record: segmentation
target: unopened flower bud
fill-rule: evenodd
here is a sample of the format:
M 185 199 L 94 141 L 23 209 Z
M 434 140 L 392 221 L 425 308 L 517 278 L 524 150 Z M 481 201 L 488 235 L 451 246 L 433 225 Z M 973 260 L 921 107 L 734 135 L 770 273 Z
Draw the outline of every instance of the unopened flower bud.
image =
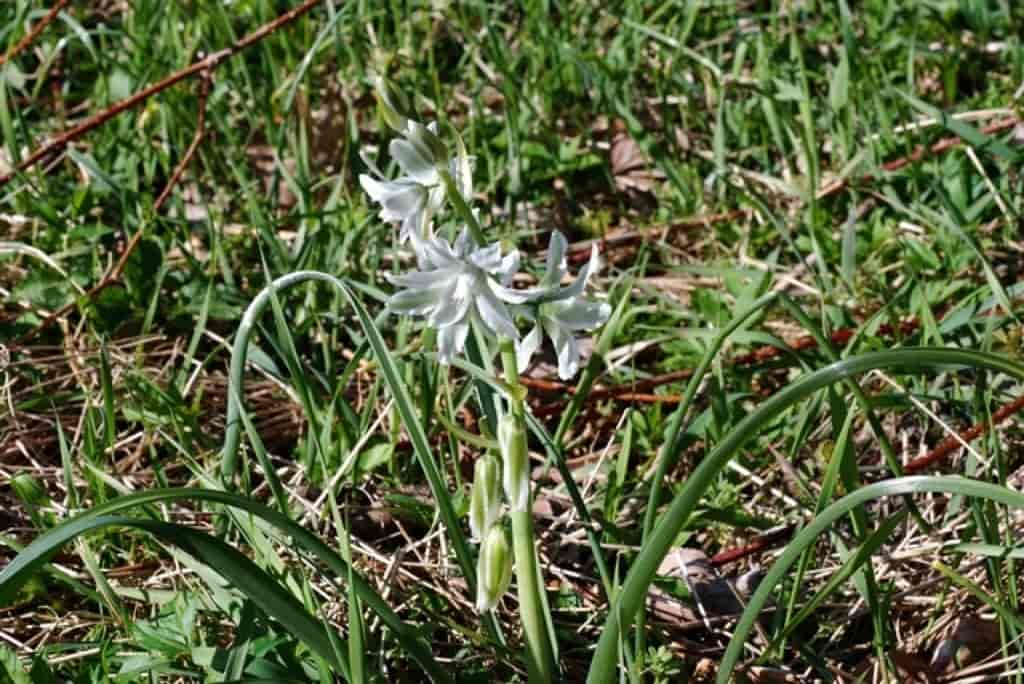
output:
M 500 419 L 498 427 L 498 438 L 503 464 L 503 486 L 510 508 L 514 512 L 527 511 L 529 499 L 529 464 L 526 435 L 521 420 L 512 414 L 506 414 Z
M 395 88 L 393 84 L 384 77 L 378 77 L 375 82 L 376 89 L 379 100 L 381 114 L 388 126 L 400 133 L 405 133 L 411 120 L 411 109 L 408 100 L 402 92 Z
M 476 609 L 481 613 L 492 610 L 507 590 L 510 583 L 512 571 L 512 558 L 504 529 L 499 525 L 493 525 L 484 537 L 478 561 L 477 576 L 477 594 Z
M 425 159 L 436 167 L 448 167 L 448 151 L 443 142 L 436 133 L 437 128 L 436 124 L 424 125 L 411 120 L 407 125 L 407 129 L 403 132 L 406 138 L 420 153 Z
M 469 514 L 469 523 L 472 536 L 481 540 L 497 519 L 500 512 L 501 500 L 501 467 L 496 456 L 489 454 L 477 460 L 475 465 L 474 478 L 471 494 Z

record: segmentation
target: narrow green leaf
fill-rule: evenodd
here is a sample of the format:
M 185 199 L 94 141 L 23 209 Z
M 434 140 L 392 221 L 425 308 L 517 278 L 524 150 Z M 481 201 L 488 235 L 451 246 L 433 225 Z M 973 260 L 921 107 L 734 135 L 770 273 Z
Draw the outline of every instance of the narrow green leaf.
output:
M 895 91 L 917 110 L 937 120 L 949 131 L 980 151 L 987 151 L 1007 162 L 1015 162 L 1017 155 L 1004 143 L 993 136 L 987 134 L 970 124 L 952 117 L 941 110 L 901 90 Z
M 920 493 L 942 493 L 981 498 L 1016 508 L 1024 508 L 1024 495 L 1008 488 L 985 482 L 956 477 L 913 476 L 894 478 L 866 486 L 842 498 L 824 511 L 793 539 L 773 565 L 749 601 L 736 627 L 720 666 L 716 680 L 716 684 L 726 684 L 739 662 L 743 647 L 758 616 L 774 592 L 774 588 L 801 554 L 839 519 L 868 502 L 881 498 Z M 1010 622 L 1014 624 L 1020 619 L 1015 618 Z
M 450 682 L 453 678 L 434 658 L 417 631 L 401 620 L 359 572 L 350 569 L 350 565 L 312 533 L 296 524 L 283 514 L 244 497 L 217 490 L 184 488 L 180 489 L 157 489 L 120 497 L 99 505 L 61 524 L 39 537 L 17 555 L 0 573 L 0 606 L 8 605 L 15 599 L 18 588 L 45 564 L 67 540 L 72 539 L 94 519 L 138 507 L 169 501 L 207 501 L 223 504 L 246 512 L 269 523 L 291 538 L 295 544 L 315 556 L 330 569 L 334 578 L 339 581 L 350 577 L 361 600 L 379 616 L 382 622 L 395 636 L 403 648 L 435 681 Z
M 646 597 L 647 590 L 657 570 L 707 489 L 726 465 L 748 441 L 754 438 L 762 428 L 787 409 L 824 387 L 874 369 L 933 370 L 964 367 L 1005 373 L 1019 380 L 1024 380 L 1024 366 L 999 355 L 967 350 L 936 348 L 909 348 L 899 350 L 871 353 L 848 358 L 820 369 L 792 383 L 750 413 L 731 430 L 693 472 L 642 548 L 612 606 L 588 673 L 588 684 L 611 682 L 614 678 L 620 635 L 624 629 L 628 629 Z

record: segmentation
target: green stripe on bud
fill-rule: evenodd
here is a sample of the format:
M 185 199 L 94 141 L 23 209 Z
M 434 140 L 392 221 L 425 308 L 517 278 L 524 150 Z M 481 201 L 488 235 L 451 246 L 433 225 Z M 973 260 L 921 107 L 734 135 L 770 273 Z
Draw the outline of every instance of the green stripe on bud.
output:
M 499 525 L 493 525 L 485 536 L 478 561 L 477 576 L 477 594 L 476 609 L 481 613 L 492 610 L 508 589 L 512 573 L 512 558 L 504 529 Z
M 395 88 L 393 84 L 384 77 L 379 77 L 374 81 L 379 101 L 379 110 L 387 125 L 399 133 L 405 133 L 411 118 L 411 108 L 408 100 L 401 91 Z
M 498 426 L 498 438 L 503 464 L 503 487 L 512 512 L 526 511 L 529 503 L 529 465 L 526 435 L 521 419 L 510 413 L 502 416 Z
M 491 453 L 476 461 L 474 472 L 474 481 L 472 487 L 469 514 L 469 523 L 472 536 L 476 539 L 482 539 L 486 533 L 498 518 L 501 505 L 501 466 L 497 458 Z

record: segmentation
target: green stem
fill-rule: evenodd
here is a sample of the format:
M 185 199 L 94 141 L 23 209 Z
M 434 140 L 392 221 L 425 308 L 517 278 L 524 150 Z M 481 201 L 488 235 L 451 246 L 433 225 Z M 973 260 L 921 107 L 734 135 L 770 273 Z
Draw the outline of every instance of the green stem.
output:
M 527 498 L 526 510 L 511 512 L 515 568 L 521 620 L 526 644 L 525 658 L 531 684 L 553 682 L 554 661 L 553 634 L 549 629 L 550 617 L 541 577 L 534 536 L 531 493 Z M 501 353 L 506 381 L 513 390 L 510 401 L 512 413 L 524 434 L 526 430 L 524 406 L 525 389 L 519 383 L 514 344 L 505 338 L 501 343 Z M 528 464 L 528 459 L 522 458 L 523 462 Z
M 445 186 L 447 197 L 460 217 L 466 224 L 474 240 L 481 246 L 487 243 L 482 228 L 468 205 L 459 191 L 449 171 L 445 169 L 439 169 L 439 174 Z
M 553 655 L 549 641 L 546 622 L 545 605 L 540 595 L 543 590 L 538 571 L 538 565 L 534 541 L 532 511 L 528 510 L 511 513 L 515 567 L 520 613 L 526 647 L 526 661 L 531 684 L 553 682 Z

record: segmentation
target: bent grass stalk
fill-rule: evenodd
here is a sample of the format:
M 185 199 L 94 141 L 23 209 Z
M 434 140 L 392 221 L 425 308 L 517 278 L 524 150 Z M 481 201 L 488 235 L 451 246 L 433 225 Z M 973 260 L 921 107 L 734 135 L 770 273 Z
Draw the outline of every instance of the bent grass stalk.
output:
M 793 539 L 773 565 L 749 600 L 727 648 L 716 678 L 716 684 L 726 684 L 739 661 L 743 647 L 761 610 L 772 595 L 773 589 L 805 551 L 824 532 L 843 516 L 870 501 L 881 498 L 923 493 L 943 493 L 984 499 L 1016 508 L 1024 508 L 1024 495 L 1001 485 L 951 476 L 910 476 L 890 479 L 868 485 L 844 497 L 824 510 Z
M 254 298 L 244 314 L 233 346 L 229 377 L 228 408 L 225 442 L 222 452 L 224 478 L 230 482 L 236 471 L 240 437 L 242 405 L 242 389 L 248 346 L 254 328 L 262 313 L 277 293 L 299 284 L 314 281 L 331 284 L 340 291 L 355 311 L 408 432 L 418 462 L 425 475 L 443 521 L 448 530 L 459 565 L 471 594 L 476 592 L 476 575 L 470 548 L 463 533 L 442 476 L 432 456 L 426 435 L 416 415 L 412 400 L 395 363 L 371 317 L 347 283 L 332 275 L 316 271 L 298 271 L 277 278 Z M 498 643 L 503 643 L 499 626 L 491 614 L 484 617 L 485 624 Z
M 588 684 L 609 684 L 614 681 L 622 632 L 629 629 L 644 600 L 658 568 L 705 492 L 726 465 L 758 431 L 784 411 L 819 390 L 847 378 L 875 369 L 903 369 L 919 371 L 953 367 L 1002 372 L 1024 382 L 1024 366 L 1007 358 L 990 353 L 966 350 L 937 348 L 909 348 L 900 350 L 870 353 L 848 358 L 820 369 L 793 383 L 762 404 L 739 423 L 696 468 L 644 544 L 609 612 L 587 678 Z
M 0 605 L 9 603 L 22 585 L 46 563 L 61 546 L 87 531 L 96 528 L 95 521 L 134 508 L 172 501 L 204 501 L 222 504 L 265 520 L 293 540 L 295 544 L 316 557 L 332 571 L 336 580 L 350 578 L 352 588 L 363 603 L 374 611 L 410 656 L 436 681 L 451 681 L 450 675 L 434 658 L 416 629 L 403 622 L 363 576 L 314 534 L 291 520 L 283 513 L 243 497 L 217 490 L 192 488 L 155 490 L 122 496 L 103 504 L 98 505 L 44 533 L 21 551 L 0 573 Z M 250 593 L 243 584 L 240 589 Z

